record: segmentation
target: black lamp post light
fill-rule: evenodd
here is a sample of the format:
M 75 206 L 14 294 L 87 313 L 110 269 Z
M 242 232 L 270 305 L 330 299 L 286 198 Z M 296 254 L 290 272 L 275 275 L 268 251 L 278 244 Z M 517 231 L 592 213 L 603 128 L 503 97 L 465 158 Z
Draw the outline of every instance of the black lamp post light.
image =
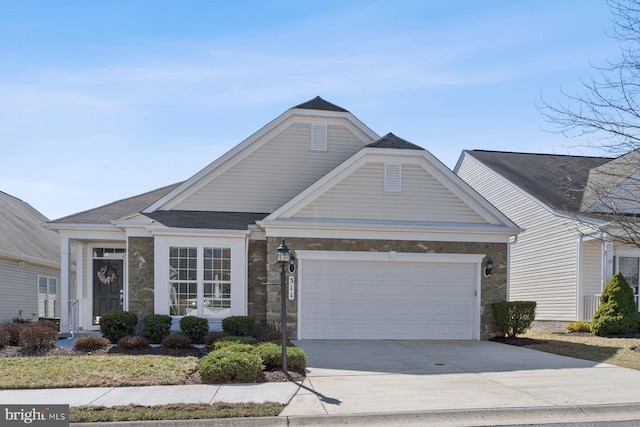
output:
M 280 277 L 281 281 L 281 317 L 282 349 L 281 362 L 282 370 L 286 376 L 288 376 L 287 357 L 286 351 L 287 345 L 286 318 L 286 273 L 285 268 L 289 269 L 292 273 L 295 269 L 294 265 L 295 259 L 291 254 L 283 239 L 281 244 L 277 249 L 276 258 L 281 267 Z

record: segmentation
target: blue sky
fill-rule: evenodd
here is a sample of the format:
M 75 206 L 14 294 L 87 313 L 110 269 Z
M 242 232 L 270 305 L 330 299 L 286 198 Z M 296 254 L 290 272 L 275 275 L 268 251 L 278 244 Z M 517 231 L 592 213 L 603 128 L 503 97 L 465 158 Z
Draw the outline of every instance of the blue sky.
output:
M 306 1 L 120 0 L 100 1 L 0 0 L 0 190 L 26 201 L 52 220 L 186 179 L 289 108 L 318 95 L 345 108 L 382 136 L 389 131 L 429 150 L 451 169 L 464 148 L 564 154 L 594 154 L 583 147 L 585 139 L 570 139 L 551 133 L 535 106 L 541 96 L 552 103 L 560 98 L 560 88 L 573 93 L 580 89 L 580 80 L 596 75 L 591 65 L 601 66 L 618 57 L 617 43 L 606 35 L 613 29 L 605 1 L 566 0 L 497 1 Z

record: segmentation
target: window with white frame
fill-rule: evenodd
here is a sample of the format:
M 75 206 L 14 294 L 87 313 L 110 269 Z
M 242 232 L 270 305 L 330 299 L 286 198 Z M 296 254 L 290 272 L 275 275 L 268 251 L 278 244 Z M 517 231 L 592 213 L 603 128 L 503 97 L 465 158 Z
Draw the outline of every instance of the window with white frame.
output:
M 169 251 L 169 274 L 170 314 L 174 316 L 184 316 L 189 315 L 207 317 L 224 317 L 230 315 L 231 303 L 231 248 L 199 247 L 182 247 L 170 246 Z
M 56 316 L 57 294 L 57 279 L 52 277 L 38 276 L 38 316 L 44 318 L 51 318 Z
M 617 271 L 621 273 L 625 278 L 630 287 L 634 290 L 634 294 L 639 294 L 640 278 L 640 258 L 636 257 L 619 256 L 617 259 Z

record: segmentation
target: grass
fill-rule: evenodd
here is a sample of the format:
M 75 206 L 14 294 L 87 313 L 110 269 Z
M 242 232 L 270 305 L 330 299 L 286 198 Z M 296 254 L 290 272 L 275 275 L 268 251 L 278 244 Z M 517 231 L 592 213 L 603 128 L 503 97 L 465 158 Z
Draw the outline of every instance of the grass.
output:
M 640 346 L 640 338 L 612 338 L 578 334 L 556 334 L 549 332 L 531 330 L 521 336 L 536 341 L 526 347 L 528 348 L 545 352 L 614 365 L 633 369 L 640 370 L 640 352 L 633 351 L 632 348 Z
M 70 407 L 70 423 L 89 422 L 108 422 L 154 420 L 173 420 L 206 419 L 240 417 L 262 417 L 277 416 L 282 410 L 284 405 L 278 403 L 268 402 L 263 404 L 253 403 L 232 404 L 222 403 L 217 403 L 209 405 L 203 404 L 178 404 L 146 407 L 133 405 L 112 407 Z
M 154 355 L 136 355 L 100 356 L 92 355 L 90 356 L 54 356 L 32 357 L 10 357 L 0 359 L 0 389 L 35 389 L 68 387 L 72 388 L 79 387 L 145 386 L 150 385 L 169 385 L 184 384 L 188 376 L 196 370 L 197 357 L 178 357 Z

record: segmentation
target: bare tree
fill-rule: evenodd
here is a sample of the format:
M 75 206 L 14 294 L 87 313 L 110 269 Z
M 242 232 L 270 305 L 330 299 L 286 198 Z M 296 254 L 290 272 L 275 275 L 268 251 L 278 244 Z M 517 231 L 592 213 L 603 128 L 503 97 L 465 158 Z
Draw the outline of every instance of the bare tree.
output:
M 611 161 L 591 170 L 584 191 L 579 217 L 602 220 L 607 226 L 598 229 L 624 243 L 640 247 L 640 8 L 640 0 L 606 0 L 611 12 L 614 29 L 611 36 L 620 42 L 620 52 L 617 60 L 609 62 L 606 67 L 594 67 L 598 76 L 582 82 L 582 93 L 572 94 L 562 91 L 563 101 L 557 104 L 551 104 L 543 99 L 538 107 L 545 120 L 557 131 L 568 137 L 590 136 L 588 147 L 600 149 L 609 157 L 617 157 Z
M 610 63 L 605 67 L 594 67 L 599 77 L 582 81 L 583 93 L 571 94 L 563 91 L 564 101 L 556 105 L 547 102 L 543 99 L 538 107 L 545 119 L 557 131 L 569 137 L 591 135 L 597 140 L 591 144 L 617 156 L 640 148 L 640 103 L 638 98 L 640 94 L 640 0 L 607 0 L 614 27 L 612 37 L 620 41 L 620 54 L 618 59 Z

